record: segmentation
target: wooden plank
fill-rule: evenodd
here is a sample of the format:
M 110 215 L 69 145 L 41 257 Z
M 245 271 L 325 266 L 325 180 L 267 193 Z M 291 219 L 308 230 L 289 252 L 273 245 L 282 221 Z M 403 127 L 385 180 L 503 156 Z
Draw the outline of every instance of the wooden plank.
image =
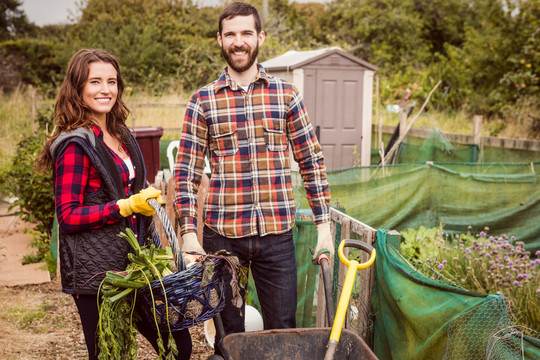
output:
M 369 267 L 358 271 L 359 283 L 359 302 L 365 306 L 365 309 L 358 309 L 359 311 L 358 315 L 359 321 L 358 333 L 365 339 L 369 339 L 370 328 L 369 330 L 371 304 L 371 289 L 374 273 L 374 267 L 373 265 Z M 369 245 L 373 246 L 373 239 L 376 235 L 376 233 L 366 229 L 362 234 L 362 241 Z M 367 262 L 371 255 L 363 251 L 362 258 L 362 262 Z
M 351 220 L 347 219 L 343 219 L 341 223 L 341 235 L 340 242 L 346 239 L 350 239 Z M 339 265 L 338 284 L 343 284 L 345 279 L 346 274 L 348 269 L 339 259 Z M 349 256 L 349 248 L 345 247 L 343 250 L 343 254 L 347 259 Z M 347 316 L 345 319 L 344 327 L 347 328 Z M 341 296 L 341 288 L 338 293 L 338 300 Z
M 359 234 L 362 234 L 364 229 L 376 232 L 377 230 L 368 225 L 363 223 L 360 221 L 334 208 L 330 208 L 330 214 L 331 220 L 341 224 L 344 221 L 349 221 L 351 225 L 351 230 Z

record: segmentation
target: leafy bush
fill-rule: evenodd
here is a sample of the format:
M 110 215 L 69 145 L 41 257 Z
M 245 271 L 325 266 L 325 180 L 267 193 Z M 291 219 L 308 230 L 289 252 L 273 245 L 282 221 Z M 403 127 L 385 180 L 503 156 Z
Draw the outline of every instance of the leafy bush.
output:
M 63 67 L 62 61 L 57 58 L 57 44 L 51 41 L 32 39 L 24 38 L 26 39 L 12 40 L 0 43 L 0 52 L 6 55 L 11 54 L 22 60 L 22 67 L 19 71 L 25 83 L 34 85 L 40 89 L 44 94 L 52 95 L 54 90 L 61 82 L 61 75 Z
M 37 250 L 36 254 L 28 255 L 24 258 L 25 263 L 45 261 L 51 263 L 50 250 L 50 241 L 55 212 L 55 208 L 53 180 L 51 174 L 44 174 L 36 167 L 36 159 L 43 147 L 43 136 L 33 134 L 27 136 L 18 144 L 16 153 L 11 162 L 0 175 L 3 180 L 1 184 L 2 191 L 17 199 L 9 209 L 15 209 L 14 213 L 24 221 L 35 224 L 31 246 Z M 51 106 L 38 109 L 38 122 L 44 127 L 51 123 Z M 49 264 L 49 268 L 55 268 L 56 264 Z
M 409 229 L 404 237 L 400 250 L 404 255 L 415 256 L 421 261 L 436 269 L 447 278 L 466 289 L 474 292 L 487 294 L 494 293 L 502 294 L 509 304 L 516 324 L 527 327 L 536 331 L 540 331 L 540 290 L 537 286 L 540 282 L 540 251 L 536 251 L 535 258 L 531 257 L 531 253 L 524 250 L 524 243 L 506 235 L 496 237 L 487 235 L 488 228 L 476 235 L 470 233 L 464 234 L 457 234 L 451 238 L 443 233 L 440 227 L 417 232 L 425 237 L 412 239 L 410 235 L 416 231 Z

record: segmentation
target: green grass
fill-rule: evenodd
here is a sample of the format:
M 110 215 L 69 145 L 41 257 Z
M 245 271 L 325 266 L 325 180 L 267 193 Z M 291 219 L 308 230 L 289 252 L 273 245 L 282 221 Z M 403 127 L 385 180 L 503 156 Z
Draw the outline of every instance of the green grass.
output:
M 0 168 L 6 166 L 12 156 L 15 152 L 16 146 L 20 140 L 22 140 L 25 134 L 34 131 L 35 127 L 32 120 L 33 108 L 42 101 L 32 89 L 23 90 L 18 88 L 15 92 L 9 95 L 2 95 L 0 102 Z
M 149 126 L 154 127 L 160 126 L 164 128 L 163 140 L 171 140 L 180 138 L 186 104 L 190 95 L 186 93 L 172 93 L 159 96 L 153 96 L 140 91 L 127 89 L 125 93 L 124 100 L 132 112 L 127 121 L 128 126 L 135 127 Z M 20 89 L 9 95 L 0 95 L 0 168 L 5 167 L 15 152 L 17 143 L 29 132 L 35 131 L 37 127 L 33 120 L 36 111 L 42 104 L 49 104 L 54 100 L 44 99 L 32 88 Z M 534 104 L 530 103 L 524 103 L 507 110 L 507 120 L 497 119 L 484 122 L 482 126 L 482 135 L 515 138 L 531 138 L 531 119 L 526 115 Z M 472 134 L 473 117 L 464 111 L 442 112 L 431 112 L 429 106 L 415 120 L 413 128 L 418 129 L 438 129 L 443 132 L 466 134 Z M 375 128 L 381 121 L 383 125 L 396 126 L 399 122 L 399 114 L 394 113 L 386 110 L 386 104 L 380 104 L 378 108 L 374 99 L 373 124 Z M 414 118 L 422 104 L 417 104 L 408 121 Z M 151 107 L 141 107 L 142 103 L 156 105 Z

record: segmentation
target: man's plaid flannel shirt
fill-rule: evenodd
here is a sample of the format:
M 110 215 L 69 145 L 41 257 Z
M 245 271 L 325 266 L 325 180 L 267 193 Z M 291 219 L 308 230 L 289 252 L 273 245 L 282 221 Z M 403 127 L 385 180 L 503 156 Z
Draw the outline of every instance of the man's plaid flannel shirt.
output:
M 329 221 L 329 207 L 330 193 L 327 181 L 322 149 L 315 135 L 302 99 L 294 85 L 266 74 L 262 66 L 258 64 L 259 72 L 257 79 L 245 91 L 232 81 L 225 68 L 219 79 L 195 92 L 192 96 L 187 106 L 175 169 L 176 190 L 175 209 L 181 228 L 181 234 L 196 231 L 197 225 L 196 213 L 197 193 L 204 167 L 204 156 L 208 153 L 213 172 L 211 177 L 205 211 L 205 223 L 212 229 L 220 234 L 231 238 L 282 233 L 292 228 L 295 218 L 295 207 L 291 179 L 289 150 L 297 161 L 316 224 Z

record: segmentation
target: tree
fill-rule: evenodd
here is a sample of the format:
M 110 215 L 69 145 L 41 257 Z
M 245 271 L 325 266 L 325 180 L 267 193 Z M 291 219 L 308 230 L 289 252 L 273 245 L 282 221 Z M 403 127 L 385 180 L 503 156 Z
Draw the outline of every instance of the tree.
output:
M 540 2 L 536 0 L 507 2 L 487 0 L 476 0 L 470 9 L 469 21 L 465 29 L 465 40 L 461 46 L 445 44 L 446 58 L 441 58 L 438 64 L 434 64 L 429 72 L 443 78 L 450 88 L 446 102 L 456 108 L 467 104 L 471 112 L 484 114 L 489 116 L 499 114 L 502 109 L 515 103 L 524 97 L 536 98 L 540 95 L 539 88 L 540 56 L 538 52 L 540 45 L 539 32 Z
M 22 2 L 15 0 L 2 0 L 0 3 L 0 41 L 4 41 L 19 38 L 25 35 L 32 35 L 36 33 L 37 26 L 30 22 L 28 20 L 25 13 L 19 8 L 22 4 Z

